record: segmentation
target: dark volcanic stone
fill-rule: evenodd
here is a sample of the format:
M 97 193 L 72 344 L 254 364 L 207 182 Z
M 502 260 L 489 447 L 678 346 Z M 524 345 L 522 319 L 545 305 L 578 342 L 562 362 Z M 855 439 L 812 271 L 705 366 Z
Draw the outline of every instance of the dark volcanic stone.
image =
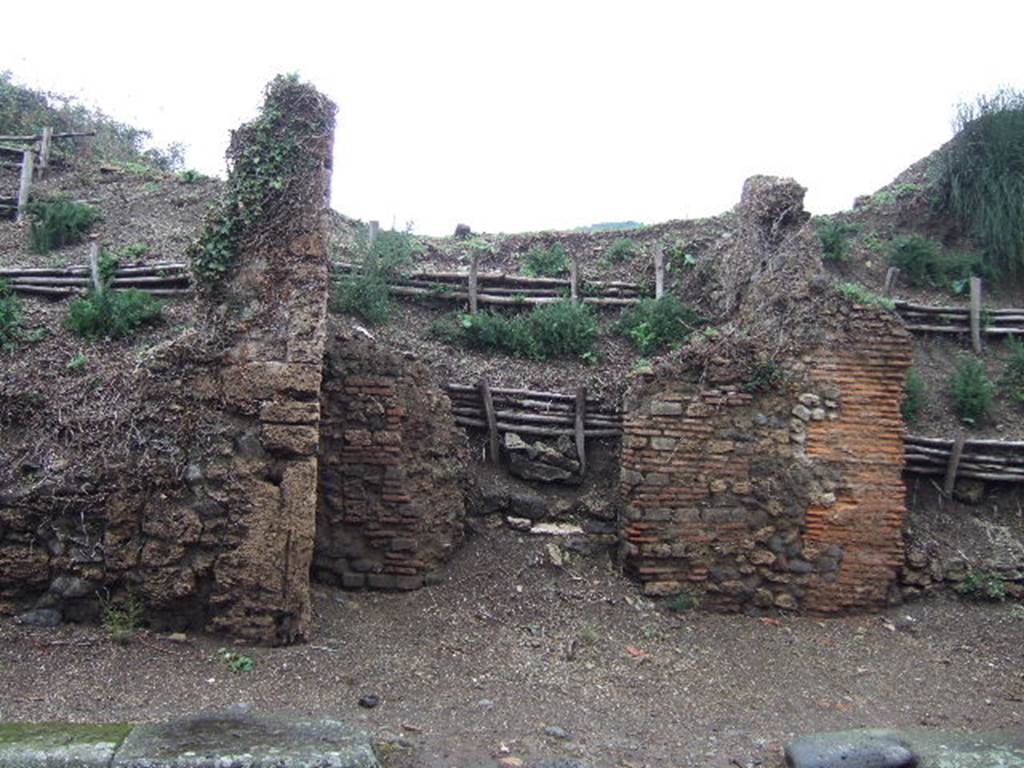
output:
M 39 609 L 31 610 L 19 615 L 18 621 L 24 625 L 50 628 L 59 626 L 62 622 L 62 616 L 60 611 L 52 608 L 41 608 Z

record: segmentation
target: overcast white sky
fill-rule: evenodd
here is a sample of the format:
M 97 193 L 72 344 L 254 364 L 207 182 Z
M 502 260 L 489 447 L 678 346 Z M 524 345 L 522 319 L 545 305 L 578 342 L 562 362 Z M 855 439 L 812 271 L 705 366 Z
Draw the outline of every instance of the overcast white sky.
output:
M 345 214 L 401 225 L 413 219 L 418 233 L 449 234 L 460 221 L 478 230 L 513 232 L 631 219 L 648 223 L 716 214 L 737 202 L 744 177 L 757 173 L 792 176 L 809 188 L 807 206 L 817 214 L 847 208 L 857 194 L 873 191 L 950 137 L 954 103 L 1005 84 L 1024 88 L 1024 58 L 1021 54 L 1024 3 L 1017 1 L 757 2 L 544 2 L 398 2 L 191 2 L 157 3 L 48 0 L 42 34 L 4 34 L 0 65 L 29 85 L 70 93 L 126 122 L 152 130 L 159 143 L 186 143 L 189 166 L 220 174 L 229 130 L 255 113 L 263 85 L 278 72 L 297 72 L 339 103 L 333 205 Z

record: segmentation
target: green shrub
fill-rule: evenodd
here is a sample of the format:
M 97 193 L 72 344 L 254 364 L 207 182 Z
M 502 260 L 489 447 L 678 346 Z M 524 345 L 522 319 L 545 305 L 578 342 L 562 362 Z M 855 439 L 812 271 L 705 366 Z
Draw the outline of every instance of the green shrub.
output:
M 963 355 L 957 361 L 950 382 L 950 391 L 959 414 L 963 421 L 969 424 L 974 424 L 981 421 L 987 416 L 992 403 L 994 386 L 988 377 L 983 364 L 974 357 Z
M 822 247 L 822 257 L 824 261 L 839 262 L 846 260 L 848 248 L 847 241 L 856 231 L 856 227 L 828 216 L 824 216 L 817 220 L 816 228 Z
M 379 233 L 363 260 L 351 275 L 342 275 L 337 278 L 334 293 L 334 303 L 337 310 L 357 315 L 373 325 L 382 325 L 389 319 L 391 311 L 391 293 L 388 283 L 400 276 L 412 263 L 419 248 L 411 236 L 403 232 L 385 231 Z
M 484 311 L 475 315 L 465 314 L 460 317 L 461 341 L 469 347 L 483 349 L 495 349 L 512 355 L 540 360 L 553 357 L 576 356 L 587 359 L 591 356 L 598 334 L 597 318 L 589 306 L 565 300 L 536 307 L 528 313 L 510 317 L 496 312 Z
M 187 169 L 178 173 L 177 177 L 179 181 L 184 184 L 196 184 L 208 181 L 211 178 L 193 169 Z
M 1001 384 L 1010 398 L 1024 405 L 1024 342 L 1011 336 L 1007 341 L 1008 356 L 1004 360 L 1005 366 Z
M 936 170 L 937 205 L 940 210 L 956 218 L 963 230 L 984 247 L 989 265 L 995 269 L 1019 272 L 1024 265 L 1024 92 L 1004 88 L 991 96 L 980 96 L 974 103 L 960 105 L 955 122 L 958 132 L 938 160 Z
M 670 295 L 666 295 L 659 299 L 642 299 L 639 303 L 624 310 L 617 325 L 617 330 L 631 339 L 641 354 L 648 355 L 657 353 L 686 340 L 689 336 L 701 323 L 702 319 L 698 313 L 675 297 Z
M 609 247 L 605 253 L 605 257 L 609 263 L 619 263 L 630 260 L 637 256 L 640 252 L 639 245 L 631 238 L 623 237 L 615 240 Z
M 21 336 L 22 312 L 20 302 L 7 281 L 0 277 L 0 348 L 10 351 Z
M 880 307 L 891 310 L 895 308 L 895 302 L 891 299 L 874 293 L 859 283 L 844 282 L 836 285 L 835 289 L 838 294 L 860 304 L 879 306 Z
M 564 248 L 560 243 L 556 243 L 546 249 L 539 246 L 532 247 L 523 260 L 523 273 L 529 276 L 540 277 L 553 277 L 565 274 L 568 270 L 568 262 Z
M 143 325 L 158 322 L 163 304 L 149 294 L 136 289 L 116 290 L 105 289 L 101 293 L 91 289 L 85 297 L 74 299 L 68 309 L 67 324 L 69 329 L 81 337 L 91 340 L 124 338 L 131 335 Z
M 967 572 L 963 581 L 956 586 L 956 590 L 961 594 L 980 599 L 1000 602 L 1005 600 L 1007 596 L 1005 581 L 1001 575 L 992 571 L 972 569 Z
M 107 597 L 100 596 L 100 603 L 103 627 L 109 638 L 119 644 L 126 644 L 130 642 L 141 627 L 143 616 L 143 608 L 141 603 L 133 593 L 129 592 L 121 605 L 116 605 Z
M 99 215 L 91 206 L 62 198 L 31 202 L 26 210 L 31 220 L 31 240 L 33 251 L 43 254 L 60 247 L 78 243 L 93 224 L 99 220 Z
M 785 375 L 781 366 L 774 359 L 755 363 L 752 367 L 746 381 L 742 384 L 741 389 L 746 392 L 751 393 L 767 392 L 777 387 L 783 380 Z
M 701 593 L 696 589 L 689 587 L 685 587 L 677 594 L 668 600 L 667 605 L 668 609 L 674 613 L 685 613 L 698 608 L 701 601 Z
M 914 234 L 895 237 L 889 244 L 888 253 L 890 263 L 900 269 L 901 275 L 910 285 L 939 288 L 963 294 L 968 288 L 971 276 L 991 278 L 992 272 L 980 255 L 968 253 L 946 253 L 938 243 L 919 235 Z
M 907 373 L 904 385 L 904 394 L 901 406 L 901 413 L 906 422 L 913 422 L 927 402 L 926 384 L 916 369 L 910 369 Z

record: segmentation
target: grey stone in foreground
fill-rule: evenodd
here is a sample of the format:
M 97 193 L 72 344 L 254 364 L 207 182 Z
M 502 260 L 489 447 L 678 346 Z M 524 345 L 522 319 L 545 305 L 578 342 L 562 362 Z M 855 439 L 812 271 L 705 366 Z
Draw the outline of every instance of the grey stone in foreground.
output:
M 336 720 L 324 718 L 308 718 L 279 715 L 232 714 L 201 715 L 168 723 L 138 726 L 128 736 L 114 758 L 111 768 L 380 768 L 368 737 Z
M 66 768 L 70 766 L 77 768 L 108 768 L 117 748 L 131 729 L 131 725 L 83 725 L 58 723 L 24 724 L 8 723 L 0 725 L 0 765 L 4 768 Z
M 791 768 L 1024 768 L 1024 731 L 1005 734 L 963 733 L 921 729 L 903 730 L 858 730 L 815 734 L 792 741 L 785 748 L 786 763 Z

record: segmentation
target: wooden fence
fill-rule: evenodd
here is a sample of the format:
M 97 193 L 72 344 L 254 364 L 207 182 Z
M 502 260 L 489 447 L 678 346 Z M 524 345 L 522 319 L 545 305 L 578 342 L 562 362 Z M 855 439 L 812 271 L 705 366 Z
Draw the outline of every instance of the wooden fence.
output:
M 0 268 L 0 277 L 6 280 L 15 292 L 59 298 L 83 293 L 97 281 L 90 265 L 77 265 L 68 267 L 40 268 Z M 120 265 L 115 271 L 111 285 L 113 289 L 135 288 L 157 296 L 177 296 L 190 293 L 190 272 L 184 263 L 162 262 L 161 263 Z
M 42 179 L 50 165 L 50 152 L 54 140 L 91 136 L 95 135 L 95 131 L 54 133 L 52 128 L 45 126 L 40 134 L 0 136 L 0 166 L 20 168 L 18 193 L 16 197 L 10 198 L 4 197 L 0 198 L 0 210 L 14 211 L 16 220 L 20 221 L 24 218 L 33 180 Z M 17 160 L 4 159 L 14 156 Z
M 640 287 L 633 283 L 613 281 L 579 281 L 578 270 L 573 270 L 570 279 L 526 276 L 500 272 L 479 272 L 471 268 L 468 272 L 420 271 L 392 279 L 387 283 L 391 293 L 400 296 L 462 302 L 468 302 L 473 313 L 480 304 L 515 306 L 523 305 L 532 306 L 570 299 L 600 306 L 623 306 L 637 303 L 642 296 Z M 353 264 L 337 263 L 333 267 L 344 277 L 353 276 L 359 267 Z
M 958 477 L 1000 482 L 1024 482 L 1024 442 L 958 438 L 951 440 L 913 436 L 906 436 L 905 441 L 906 471 L 917 474 L 944 476 L 944 489 L 950 493 Z

